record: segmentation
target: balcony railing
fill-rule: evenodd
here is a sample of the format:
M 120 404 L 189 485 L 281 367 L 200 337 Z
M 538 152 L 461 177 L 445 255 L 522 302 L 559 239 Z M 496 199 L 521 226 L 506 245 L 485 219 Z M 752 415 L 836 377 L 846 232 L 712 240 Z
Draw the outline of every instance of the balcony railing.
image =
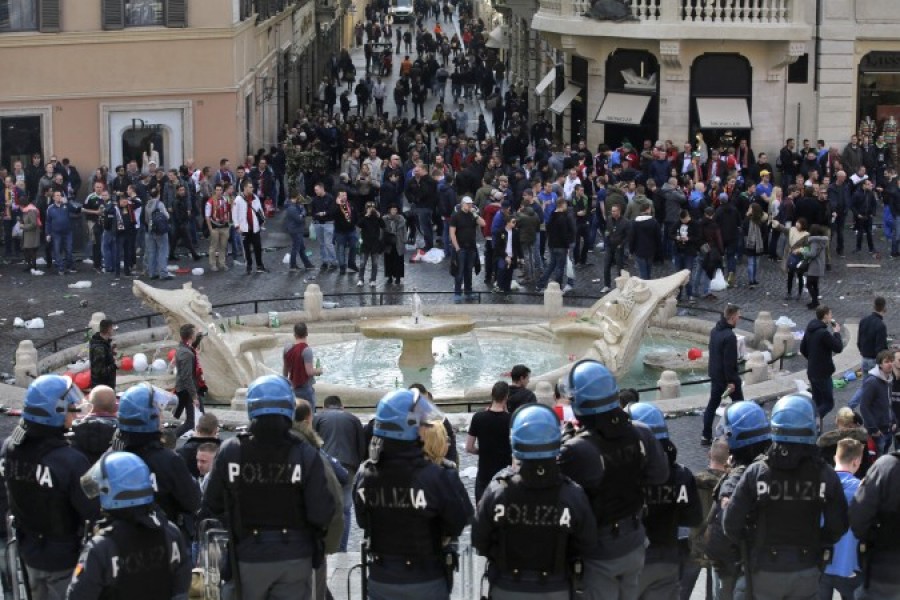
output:
M 631 11 L 636 20 L 643 22 L 671 24 L 678 23 L 746 24 L 793 24 L 795 16 L 793 7 L 798 0 L 631 0 Z M 550 15 L 569 16 L 579 16 L 588 12 L 592 4 L 591 0 L 542 0 L 540 3 L 541 11 Z

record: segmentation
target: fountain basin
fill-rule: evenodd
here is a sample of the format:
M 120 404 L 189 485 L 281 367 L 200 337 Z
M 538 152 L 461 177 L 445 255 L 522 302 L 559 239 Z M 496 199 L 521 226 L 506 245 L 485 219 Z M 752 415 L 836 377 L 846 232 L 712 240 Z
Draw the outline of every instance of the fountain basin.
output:
M 475 325 L 473 319 L 467 315 L 442 315 L 438 316 L 416 316 L 386 319 L 368 319 L 359 322 L 358 327 L 361 334 L 368 339 L 397 339 L 401 341 L 402 348 L 398 363 L 401 368 L 414 368 L 429 367 L 435 363 L 433 353 L 433 340 L 438 337 L 455 336 L 471 332 Z

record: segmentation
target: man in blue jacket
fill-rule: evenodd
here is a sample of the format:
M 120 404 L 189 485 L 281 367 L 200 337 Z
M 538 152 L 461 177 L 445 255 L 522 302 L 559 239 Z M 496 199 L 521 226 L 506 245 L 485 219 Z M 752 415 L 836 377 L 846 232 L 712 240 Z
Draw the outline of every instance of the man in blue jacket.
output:
M 292 242 L 292 248 L 290 252 L 289 270 L 293 272 L 300 271 L 297 262 L 298 255 L 303 263 L 307 272 L 315 267 L 307 256 L 305 247 L 304 236 L 306 224 L 306 209 L 300 202 L 300 196 L 295 194 L 291 198 L 286 210 L 285 217 L 285 230 L 290 235 Z
M 862 583 L 863 578 L 860 569 L 857 553 L 858 541 L 852 530 L 848 530 L 835 545 L 831 562 L 826 565 L 819 583 L 819 598 L 831 598 L 834 591 L 838 591 L 842 598 L 854 598 L 855 591 Z M 861 482 L 854 474 L 859 468 L 862 462 L 864 447 L 859 441 L 852 439 L 842 439 L 838 443 L 835 459 L 835 470 L 842 484 L 846 500 L 849 505 Z
M 60 190 L 55 190 L 53 194 L 53 203 L 47 209 L 46 229 L 48 245 L 52 243 L 54 263 L 59 274 L 62 275 L 67 272 L 75 273 L 72 250 L 73 238 L 73 228 L 70 215 L 79 213 L 81 208 L 69 203 L 64 193 Z

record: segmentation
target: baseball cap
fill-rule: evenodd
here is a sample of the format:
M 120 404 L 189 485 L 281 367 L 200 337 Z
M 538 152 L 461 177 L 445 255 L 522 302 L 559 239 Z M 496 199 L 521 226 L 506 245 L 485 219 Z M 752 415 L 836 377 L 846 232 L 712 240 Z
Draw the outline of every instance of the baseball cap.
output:
M 472 197 L 466 196 L 464 198 L 463 196 L 462 203 L 465 204 L 474 204 Z

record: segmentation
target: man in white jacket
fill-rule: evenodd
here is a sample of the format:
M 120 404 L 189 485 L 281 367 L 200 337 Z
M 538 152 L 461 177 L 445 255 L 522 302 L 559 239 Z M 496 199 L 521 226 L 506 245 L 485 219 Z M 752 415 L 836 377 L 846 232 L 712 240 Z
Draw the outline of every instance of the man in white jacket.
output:
M 260 200 L 253 192 L 253 183 L 248 181 L 244 184 L 243 193 L 235 198 L 232 210 L 232 218 L 234 225 L 242 235 L 246 264 L 246 274 L 252 273 L 253 259 L 255 255 L 257 273 L 268 272 L 262 261 L 261 231 L 262 227 L 262 206 Z

